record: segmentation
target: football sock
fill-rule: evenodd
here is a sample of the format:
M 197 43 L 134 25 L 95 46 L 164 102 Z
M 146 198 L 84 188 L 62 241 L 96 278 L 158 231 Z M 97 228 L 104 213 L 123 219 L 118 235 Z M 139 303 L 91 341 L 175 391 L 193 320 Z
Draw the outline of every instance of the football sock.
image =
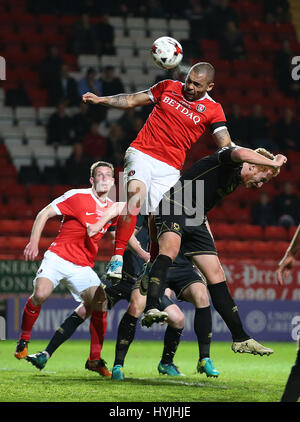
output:
M 27 303 L 26 303 L 23 311 L 21 327 L 21 334 L 20 339 L 27 341 L 31 340 L 30 339 L 31 333 L 33 326 L 39 315 L 40 314 L 41 306 L 37 306 L 32 303 L 30 298 L 28 298 Z
M 149 279 L 147 299 L 145 310 L 146 312 L 150 309 L 157 308 L 159 307 L 160 299 L 164 292 L 165 288 L 165 282 L 169 266 L 171 266 L 172 262 L 171 258 L 165 255 L 159 254 L 155 260 L 151 268 L 149 275 Z
M 137 219 L 137 215 L 128 214 L 126 215 L 121 215 L 118 219 L 116 230 L 116 234 L 114 250 L 114 255 L 123 255 L 129 240 L 133 233 L 136 226 Z
M 297 401 L 300 396 L 300 350 L 298 350 L 297 355 L 296 363 L 295 364 L 291 369 L 285 388 L 283 395 L 281 399 L 281 402 L 297 402 Z
M 250 338 L 244 330 L 239 315 L 237 307 L 228 289 L 226 281 L 215 284 L 208 285 L 208 287 L 213 305 L 216 310 L 220 315 L 226 324 L 231 333 L 233 341 L 237 342 L 244 341 Z
M 196 308 L 194 318 L 194 330 L 197 337 L 199 350 L 199 359 L 208 358 L 210 357 L 210 347 L 212 332 L 212 321 L 211 310 L 210 306 L 203 308 Z
M 75 331 L 77 327 L 85 321 L 74 311 L 70 316 L 65 319 L 65 320 L 61 325 L 56 331 L 47 346 L 45 350 L 49 355 L 49 358 L 59 346 L 72 336 Z
M 164 343 L 164 348 L 162 356 L 161 361 L 164 364 L 169 364 L 173 362 L 173 358 L 175 354 L 180 341 L 180 338 L 182 334 L 183 328 L 182 329 L 174 328 L 169 325 L 168 324 L 166 331 L 165 330 Z
M 115 353 L 115 357 L 114 366 L 119 365 L 123 366 L 126 355 L 131 344 L 135 336 L 137 322 L 138 318 L 131 316 L 127 311 L 123 316 L 121 320 L 118 328 L 118 332 Z
M 89 360 L 99 360 L 101 356 L 101 352 L 102 348 L 107 327 L 107 311 L 104 312 L 100 311 L 93 311 L 91 315 L 90 324 L 90 351 Z

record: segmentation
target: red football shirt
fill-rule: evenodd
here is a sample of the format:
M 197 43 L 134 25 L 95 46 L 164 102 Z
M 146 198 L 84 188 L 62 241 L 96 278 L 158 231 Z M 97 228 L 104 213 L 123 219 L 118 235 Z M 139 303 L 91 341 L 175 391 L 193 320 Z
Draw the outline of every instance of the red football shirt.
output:
M 164 80 L 150 88 L 149 93 L 152 100 L 156 105 L 147 120 L 137 137 L 130 145 L 139 150 L 180 170 L 184 164 L 186 152 L 209 127 L 213 131 L 225 126 L 226 119 L 221 105 L 217 103 L 207 94 L 199 100 L 191 102 L 185 99 L 183 93 L 184 84 L 182 82 L 170 80 Z
M 92 237 L 87 236 L 87 228 L 88 224 L 96 223 L 101 217 L 106 209 L 107 209 L 114 203 L 107 197 L 105 202 L 101 202 L 93 193 L 91 188 L 87 189 L 75 189 L 68 191 L 51 203 L 57 214 L 64 216 L 60 230 L 54 242 L 50 245 L 49 250 L 55 253 L 62 258 L 77 265 L 93 267 L 96 256 L 98 252 L 98 242 L 114 222 L 112 221 L 108 222 L 98 234 Z

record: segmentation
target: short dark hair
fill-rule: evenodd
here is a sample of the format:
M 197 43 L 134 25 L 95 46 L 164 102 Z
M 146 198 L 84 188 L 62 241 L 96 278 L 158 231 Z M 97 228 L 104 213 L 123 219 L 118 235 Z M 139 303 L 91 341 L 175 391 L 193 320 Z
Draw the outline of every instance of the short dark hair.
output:
M 205 73 L 210 83 L 214 81 L 215 75 L 215 70 L 213 66 L 210 63 L 206 62 L 199 62 L 195 64 L 190 68 L 190 71 L 193 71 L 198 74 L 202 74 Z
M 90 168 L 90 177 L 94 177 L 96 168 L 101 167 L 109 167 L 112 171 L 112 176 L 114 176 L 114 167 L 111 163 L 103 161 L 98 161 L 94 163 L 93 163 Z

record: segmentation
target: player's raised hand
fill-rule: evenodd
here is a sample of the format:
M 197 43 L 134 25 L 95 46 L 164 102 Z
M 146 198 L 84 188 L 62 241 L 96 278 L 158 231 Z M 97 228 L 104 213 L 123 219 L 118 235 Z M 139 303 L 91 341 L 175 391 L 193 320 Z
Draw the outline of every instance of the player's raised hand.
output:
M 100 97 L 90 92 L 86 92 L 82 97 L 83 102 L 93 104 L 98 104 L 98 103 L 102 101 L 100 101 Z
M 287 162 L 287 157 L 281 154 L 279 154 L 275 156 L 275 160 L 278 166 L 280 167 Z
M 29 242 L 26 246 L 24 250 L 24 256 L 26 261 L 30 260 L 34 260 L 38 255 L 39 251 L 37 243 Z
M 295 257 L 294 257 L 291 255 L 285 255 L 283 259 L 281 260 L 279 264 L 279 268 L 277 269 L 276 274 L 277 280 L 280 285 L 283 285 L 284 283 L 284 277 L 286 277 L 290 272 L 295 262 Z

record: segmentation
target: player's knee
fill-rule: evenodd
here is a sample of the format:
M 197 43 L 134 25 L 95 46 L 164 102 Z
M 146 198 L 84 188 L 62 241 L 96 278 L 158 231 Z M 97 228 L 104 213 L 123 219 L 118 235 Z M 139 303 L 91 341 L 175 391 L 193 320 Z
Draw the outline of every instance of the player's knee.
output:
M 145 303 L 143 302 L 136 301 L 132 301 L 130 304 L 128 309 L 128 313 L 132 316 L 136 318 L 139 318 L 143 312 L 145 307 Z
M 33 294 L 31 297 L 31 302 L 36 306 L 40 306 L 45 302 L 48 297 L 48 294 L 44 291 L 41 289 L 37 289 Z
M 182 329 L 184 328 L 184 314 L 181 312 L 179 312 L 174 315 L 172 315 L 172 319 L 169 322 L 169 323 L 173 328 Z

